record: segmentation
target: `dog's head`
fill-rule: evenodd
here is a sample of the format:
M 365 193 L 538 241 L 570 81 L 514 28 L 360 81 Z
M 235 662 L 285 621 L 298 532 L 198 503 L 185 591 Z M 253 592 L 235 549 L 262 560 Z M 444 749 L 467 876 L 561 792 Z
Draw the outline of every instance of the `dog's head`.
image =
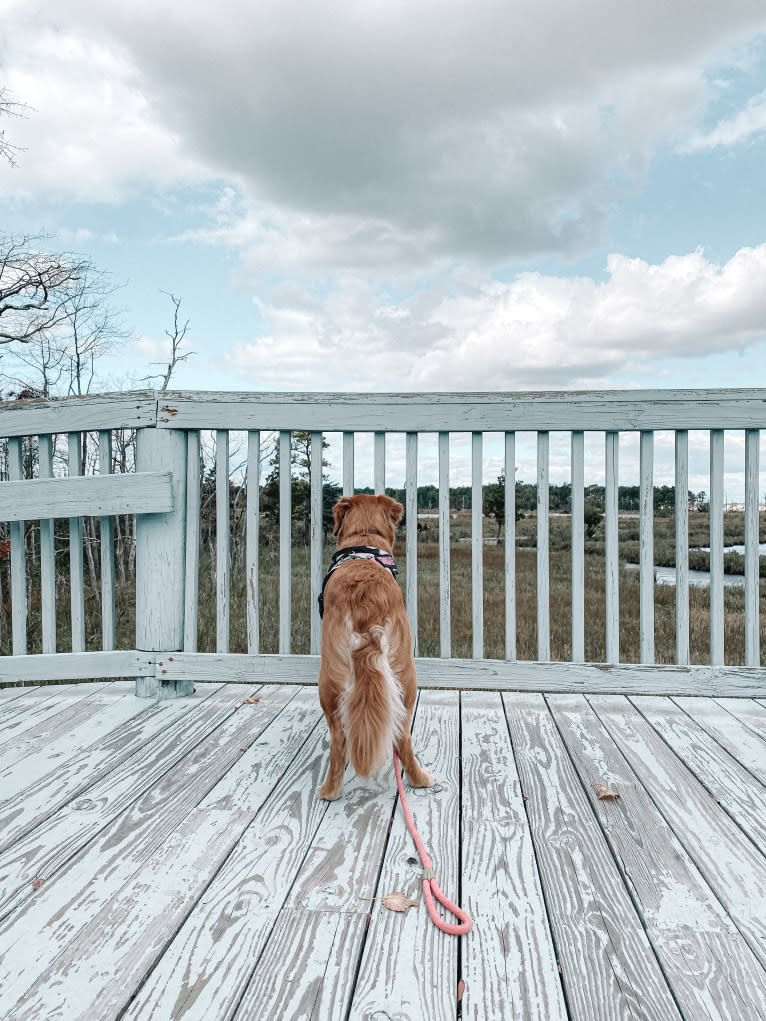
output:
M 395 527 L 403 518 L 404 510 L 401 504 L 385 495 L 374 496 L 363 494 L 351 497 L 344 497 L 333 507 L 334 527 L 333 532 L 340 546 L 350 538 L 363 535 L 379 536 L 384 542 L 374 544 L 392 552 L 395 539 Z

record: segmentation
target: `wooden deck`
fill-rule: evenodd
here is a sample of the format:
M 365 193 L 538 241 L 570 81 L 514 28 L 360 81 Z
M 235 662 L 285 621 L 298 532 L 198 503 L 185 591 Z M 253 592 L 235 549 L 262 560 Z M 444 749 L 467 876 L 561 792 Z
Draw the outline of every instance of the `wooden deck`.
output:
M 315 688 L 198 684 L 194 697 L 158 704 L 134 698 L 132 683 L 0 690 L 0 1019 L 68 1019 L 307 1019 L 391 1021 L 506 1021 L 766 1020 L 766 701 L 738 699 L 422 692 L 414 725 L 416 747 L 439 781 L 434 791 L 414 793 L 410 802 L 444 890 L 470 908 L 476 928 L 461 941 L 433 929 L 422 904 L 405 915 L 388 912 L 376 898 L 395 890 L 418 896 L 418 866 L 395 799 L 392 775 L 366 786 L 351 778 L 342 801 L 329 805 L 315 800 L 327 749 Z M 599 783 L 621 794 L 618 800 L 598 800 Z

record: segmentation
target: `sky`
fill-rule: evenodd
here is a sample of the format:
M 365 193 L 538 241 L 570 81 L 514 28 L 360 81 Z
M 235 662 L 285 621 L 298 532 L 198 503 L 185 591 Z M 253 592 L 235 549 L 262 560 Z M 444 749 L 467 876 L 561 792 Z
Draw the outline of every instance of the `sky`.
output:
M 171 292 L 181 298 L 192 357 L 175 372 L 176 388 L 238 390 L 465 391 L 759 386 L 766 365 L 766 8 L 761 0 L 626 0 L 622 3 L 560 0 L 317 3 L 293 0 L 179 4 L 160 0 L 61 0 L 54 4 L 0 0 L 0 85 L 30 107 L 26 119 L 3 122 L 7 138 L 22 147 L 16 169 L 0 164 L 0 231 L 49 234 L 48 247 L 86 254 L 122 286 L 117 298 L 132 336 L 104 367 L 104 382 L 146 377 L 166 355 Z

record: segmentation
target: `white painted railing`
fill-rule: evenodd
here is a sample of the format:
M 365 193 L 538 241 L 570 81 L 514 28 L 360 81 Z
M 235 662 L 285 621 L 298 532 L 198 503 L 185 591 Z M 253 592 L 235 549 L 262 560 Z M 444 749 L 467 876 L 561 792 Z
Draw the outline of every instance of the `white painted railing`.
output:
M 310 488 L 310 655 L 296 655 L 291 639 L 294 622 L 290 434 L 298 430 L 311 433 L 312 464 L 321 464 L 323 435 L 341 433 L 343 492 L 353 493 L 356 478 L 355 435 L 372 434 L 372 474 L 376 493 L 385 491 L 387 436 L 404 433 L 406 512 L 404 591 L 417 654 L 419 645 L 417 525 L 418 447 L 423 434 L 435 434 L 438 455 L 439 523 L 439 657 L 418 659 L 422 685 L 558 690 L 650 691 L 766 694 L 761 662 L 759 607 L 759 430 L 766 426 L 766 390 L 507 394 L 273 394 L 141 393 L 52 401 L 13 402 L 0 405 L 0 436 L 6 437 L 8 481 L 0 483 L 0 521 L 8 522 L 11 551 L 9 578 L 13 653 L 0 660 L 0 682 L 137 675 L 141 694 L 184 694 L 200 679 L 310 681 L 316 677 L 320 630 L 317 601 L 323 575 L 322 474 L 313 471 Z M 675 665 L 655 666 L 654 491 L 655 431 L 675 433 L 675 493 L 688 493 L 690 429 L 710 436 L 710 665 L 690 667 L 688 508 L 686 498 L 676 500 L 676 618 Z M 505 478 L 515 480 L 518 433 L 537 433 L 536 661 L 517 660 L 515 484 L 505 488 L 504 659 L 485 658 L 482 486 L 487 433 L 500 434 Z M 279 452 L 279 585 L 276 654 L 265 654 L 259 607 L 263 582 L 259 486 L 246 487 L 244 573 L 247 650 L 231 653 L 230 497 L 230 434 L 245 434 L 247 479 L 259 478 L 262 448 L 276 434 Z M 745 523 L 744 666 L 724 666 L 723 512 L 724 430 L 745 430 Z M 549 482 L 552 432 L 571 435 L 571 655 L 568 663 L 551 663 Z M 640 663 L 620 663 L 620 572 L 618 504 L 620 434 L 640 433 Z M 451 444 L 456 433 L 471 434 L 471 659 L 453 659 L 449 490 Z M 605 664 L 587 664 L 584 499 L 586 434 L 596 433 L 604 440 Z M 201 528 L 200 449 L 203 436 L 216 437 L 215 651 L 197 650 Z M 115 577 L 111 555 L 114 516 L 136 514 L 136 648 L 115 650 Z M 83 517 L 98 516 L 103 555 L 100 573 L 101 640 L 85 635 Z M 71 650 L 58 648 L 53 521 L 69 518 L 69 577 Z M 24 521 L 39 520 L 41 654 L 27 654 L 28 574 Z M 111 438 L 117 429 L 136 430 L 136 464 L 129 474 L 112 475 Z M 97 434 L 98 474 L 82 477 L 82 434 Z M 36 437 L 37 478 L 24 478 L 23 441 Z M 53 437 L 66 435 L 68 475 L 55 474 Z

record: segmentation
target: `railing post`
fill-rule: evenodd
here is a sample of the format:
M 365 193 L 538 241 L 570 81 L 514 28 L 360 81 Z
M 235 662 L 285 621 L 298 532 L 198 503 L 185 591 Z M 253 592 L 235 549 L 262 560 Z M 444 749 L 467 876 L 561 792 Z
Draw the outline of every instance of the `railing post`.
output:
M 159 470 L 172 471 L 174 504 L 172 512 L 158 514 L 136 515 L 136 647 L 138 651 L 171 653 L 182 649 L 184 628 L 186 494 L 186 471 L 187 441 L 185 431 L 144 428 L 137 431 L 136 448 L 136 467 L 139 472 Z M 136 695 L 141 697 L 169 698 L 192 694 L 193 682 L 184 680 L 164 682 L 161 656 L 155 677 L 136 678 Z

